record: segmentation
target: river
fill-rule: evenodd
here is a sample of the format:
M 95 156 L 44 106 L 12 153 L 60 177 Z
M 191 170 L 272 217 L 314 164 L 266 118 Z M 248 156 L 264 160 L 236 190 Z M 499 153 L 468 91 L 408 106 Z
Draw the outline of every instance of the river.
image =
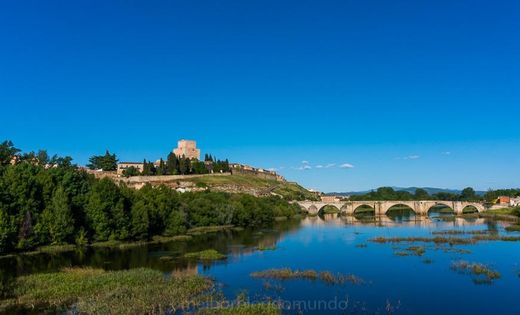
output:
M 227 298 L 232 299 L 244 292 L 252 302 L 271 300 L 278 301 L 288 314 L 520 314 L 520 242 L 494 241 L 481 241 L 475 244 L 456 245 L 416 242 L 412 243 L 376 243 L 370 240 L 375 237 L 435 237 L 431 232 L 454 230 L 464 233 L 453 237 L 472 237 L 469 231 L 480 231 L 494 235 L 520 235 L 518 232 L 507 232 L 503 229 L 508 224 L 486 219 L 448 216 L 418 217 L 412 215 L 356 218 L 333 215 L 322 216 L 278 222 L 270 228 L 245 230 L 230 230 L 194 236 L 193 240 L 141 246 L 127 249 L 90 248 L 58 254 L 21 255 L 0 259 L 2 280 L 24 274 L 57 270 L 66 266 L 91 266 L 114 270 L 141 267 L 149 267 L 167 272 L 203 274 L 214 278 Z M 325 271 L 354 275 L 363 282 L 334 284 L 318 280 L 299 279 L 281 280 L 252 278 L 250 273 L 274 268 Z M 500 279 L 483 281 L 477 276 L 452 268 L 460 260 L 484 265 L 500 273 Z M 202 263 L 179 258 L 185 253 L 210 248 L 226 254 L 228 258 L 222 261 Z M 424 247 L 425 253 L 406 250 L 412 245 Z M 165 256 L 180 257 L 172 260 L 160 259 Z

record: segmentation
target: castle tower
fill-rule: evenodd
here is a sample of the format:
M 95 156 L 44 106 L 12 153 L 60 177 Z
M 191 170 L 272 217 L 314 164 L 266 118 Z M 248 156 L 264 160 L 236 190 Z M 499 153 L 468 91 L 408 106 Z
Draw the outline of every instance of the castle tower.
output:
M 200 160 L 200 149 L 196 149 L 196 141 L 190 140 L 185 140 L 183 139 L 178 141 L 178 147 L 173 150 L 173 152 L 177 157 L 181 157 L 184 156 L 191 159 L 195 159 Z

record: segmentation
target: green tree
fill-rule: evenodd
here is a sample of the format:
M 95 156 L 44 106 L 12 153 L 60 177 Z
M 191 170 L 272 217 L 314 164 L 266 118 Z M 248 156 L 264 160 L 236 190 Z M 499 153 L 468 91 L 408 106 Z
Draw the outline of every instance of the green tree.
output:
M 159 162 L 159 164 L 156 168 L 156 175 L 166 175 L 167 173 L 167 169 L 165 164 L 162 158 L 161 158 Z
M 0 254 L 4 254 L 13 250 L 15 246 L 17 229 L 14 216 L 10 216 L 5 209 L 0 208 Z
M 145 158 L 143 161 L 143 168 L 142 175 L 147 176 L 155 175 L 156 171 L 156 170 L 152 162 L 147 162 L 147 161 Z
M 139 200 L 135 203 L 134 203 L 131 209 L 131 225 L 132 237 L 139 240 L 146 239 L 148 236 L 149 223 L 148 208 L 143 200 Z
M 86 165 L 90 169 L 100 169 L 104 171 L 115 171 L 117 168 L 117 163 L 118 161 L 115 154 L 111 154 L 107 149 L 105 155 L 95 156 L 90 157 L 89 160 L 89 164 Z
M 476 194 L 473 188 L 469 187 L 463 189 L 460 195 L 460 199 L 464 201 L 471 201 L 478 200 L 479 198 Z
M 191 161 L 189 158 L 185 158 L 184 156 L 180 158 L 179 163 L 180 174 L 183 175 L 185 175 L 190 174 L 191 166 Z
M 14 147 L 14 145 L 12 141 L 6 140 L 0 144 L 0 166 L 2 166 L 9 165 L 14 157 L 20 151 L 19 149 Z
M 50 158 L 46 150 L 39 150 L 37 154 L 36 153 L 36 158 L 39 164 L 40 165 L 44 166 L 49 163 Z
M 140 175 L 140 174 L 139 170 L 135 167 L 133 166 L 131 166 L 127 168 L 123 171 L 123 176 L 128 177 L 136 176 Z
M 416 200 L 428 200 L 430 197 L 429 193 L 424 189 L 420 188 L 417 188 L 415 192 L 414 196 Z
M 170 175 L 175 175 L 180 173 L 179 166 L 179 164 L 177 156 L 172 152 L 168 155 L 166 163 L 167 173 Z
M 59 186 L 56 190 L 52 199 L 52 203 L 49 210 L 50 212 L 51 219 L 49 223 L 49 232 L 51 240 L 54 244 L 60 244 L 72 240 L 72 236 L 74 232 L 74 221 L 71 210 L 71 206 L 69 198 L 63 187 Z

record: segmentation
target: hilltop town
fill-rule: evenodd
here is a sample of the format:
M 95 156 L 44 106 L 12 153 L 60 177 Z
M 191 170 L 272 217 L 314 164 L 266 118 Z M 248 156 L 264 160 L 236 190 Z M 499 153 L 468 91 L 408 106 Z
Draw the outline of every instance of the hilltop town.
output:
M 197 146 L 196 141 L 182 139 L 177 142 L 177 147 L 171 150 L 166 159 L 160 158 L 153 162 L 145 161 L 125 161 L 117 162 L 115 154 L 111 154 L 107 151 L 104 156 L 95 156 L 90 159 L 91 163 L 84 170 L 98 178 L 107 177 L 138 190 L 148 184 L 155 186 L 164 185 L 180 192 L 208 190 L 235 193 L 246 193 L 255 196 L 262 196 L 277 195 L 289 200 L 318 200 L 318 194 L 308 190 L 293 182 L 289 182 L 282 176 L 274 171 L 235 162 L 229 162 L 228 159 L 220 160 L 210 154 L 206 153 L 201 161 L 201 151 Z

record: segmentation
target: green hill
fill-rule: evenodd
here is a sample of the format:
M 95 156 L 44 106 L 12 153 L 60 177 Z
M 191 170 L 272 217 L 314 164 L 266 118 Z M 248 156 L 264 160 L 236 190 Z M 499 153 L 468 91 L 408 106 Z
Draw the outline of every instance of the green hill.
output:
M 235 174 L 228 176 L 221 176 L 207 175 L 188 179 L 184 179 L 181 181 L 186 181 L 193 182 L 196 187 L 203 188 L 207 187 L 212 190 L 219 191 L 223 191 L 235 193 L 248 193 L 259 196 L 260 195 L 279 195 L 287 200 L 318 200 L 319 196 L 315 193 L 309 191 L 295 182 L 283 182 L 274 180 L 266 179 L 251 175 Z

